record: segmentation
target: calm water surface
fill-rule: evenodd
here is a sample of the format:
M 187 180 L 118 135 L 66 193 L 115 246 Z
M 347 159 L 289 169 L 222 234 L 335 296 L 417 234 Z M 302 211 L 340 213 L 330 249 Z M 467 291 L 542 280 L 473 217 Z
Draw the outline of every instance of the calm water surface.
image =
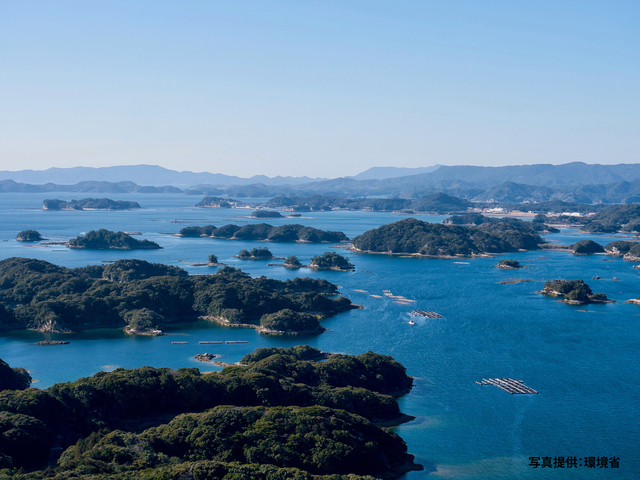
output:
M 266 262 L 233 259 L 240 249 L 264 245 L 260 242 L 180 238 L 169 235 L 188 225 L 261 223 L 249 217 L 250 211 L 194 208 L 201 197 L 178 195 L 108 195 L 112 198 L 139 201 L 142 210 L 118 212 L 49 212 L 40 210 L 44 198 L 85 198 L 80 194 L 1 194 L 0 199 L 0 259 L 15 256 L 38 258 L 73 268 L 123 258 L 136 258 L 180 266 L 195 274 L 214 273 L 215 267 L 190 267 L 214 252 L 221 261 L 257 275 L 283 279 L 299 276 L 323 277 L 339 285 L 342 293 L 366 308 L 346 312 L 324 320 L 326 334 L 305 338 L 264 337 L 251 330 L 221 328 L 201 321 L 167 328 L 168 336 L 151 338 L 128 337 L 118 330 L 95 330 L 66 336 L 33 332 L 4 332 L 0 340 L 0 356 L 11 365 L 28 368 L 39 388 L 120 367 L 197 367 L 202 370 L 217 369 L 195 361 L 194 355 L 205 351 L 222 355 L 222 360 L 232 362 L 258 347 L 309 344 L 326 351 L 359 354 L 370 350 L 395 357 L 416 379 L 413 391 L 399 400 L 403 411 L 418 418 L 395 429 L 426 470 L 407 474 L 405 478 L 545 478 L 640 478 L 640 361 L 640 306 L 621 303 L 572 307 L 534 293 L 550 278 L 581 278 L 610 298 L 622 301 L 640 296 L 639 273 L 629 262 L 604 256 L 575 257 L 564 252 L 524 252 L 507 256 L 531 267 L 512 272 L 492 268 L 497 259 L 435 260 L 346 253 L 357 267 L 355 272 L 317 272 L 266 266 Z M 65 240 L 96 228 L 143 232 L 143 237 L 157 242 L 165 248 L 154 251 L 73 251 L 60 246 L 30 247 L 15 241 L 17 231 L 34 228 L 50 240 Z M 406 216 L 385 213 L 345 212 L 312 212 L 299 219 L 268 219 L 269 224 L 300 223 L 318 228 L 343 231 L 350 237 Z M 528 456 L 620 456 L 620 469 L 532 469 Z M 512 377 L 539 391 L 539 395 L 511 395 L 493 386 L 479 386 L 475 382 L 487 377 Z M 297 255 L 305 264 L 314 255 L 331 250 L 331 245 L 267 244 L 275 256 Z M 605 244 L 620 236 L 583 235 L 572 229 L 546 237 L 565 245 L 588 237 Z M 387 299 L 376 299 L 355 289 L 381 295 L 384 288 L 417 301 L 415 307 L 398 305 Z M 412 308 L 437 311 L 445 319 L 417 319 L 414 326 L 408 324 Z M 200 340 L 247 340 L 247 344 L 199 346 Z M 46 347 L 33 345 L 44 338 L 71 340 L 69 345 Z M 498 284 L 511 276 L 531 280 L 527 283 Z M 423 220 L 439 222 L 444 216 L 419 216 Z M 188 341 L 188 345 L 171 345 L 171 341 Z

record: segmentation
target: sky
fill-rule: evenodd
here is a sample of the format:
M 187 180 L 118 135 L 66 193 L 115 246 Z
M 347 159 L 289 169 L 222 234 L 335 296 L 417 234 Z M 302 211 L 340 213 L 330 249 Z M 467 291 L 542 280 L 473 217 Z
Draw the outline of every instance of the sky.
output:
M 186 1 L 0 1 L 0 170 L 44 169 L 54 167 L 154 164 L 177 170 L 206 171 L 247 177 L 255 174 L 330 177 L 353 175 L 373 166 L 423 167 L 433 165 L 507 165 L 580 161 L 605 164 L 640 162 L 640 3 L 636 1 L 405 1 Z

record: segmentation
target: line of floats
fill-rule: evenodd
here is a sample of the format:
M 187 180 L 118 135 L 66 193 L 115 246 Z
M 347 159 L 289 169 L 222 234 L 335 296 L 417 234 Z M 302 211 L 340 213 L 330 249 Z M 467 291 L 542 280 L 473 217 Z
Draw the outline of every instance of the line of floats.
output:
M 249 342 L 247 341 L 200 341 L 197 343 L 202 344 L 245 344 Z M 190 342 L 186 341 L 172 341 L 171 344 L 176 345 L 180 345 L 187 344 Z
M 359 289 L 354 289 L 356 292 L 368 294 L 374 298 L 382 299 L 386 297 L 394 301 L 394 303 L 402 305 L 410 305 L 417 302 L 415 300 L 409 299 L 401 295 L 395 295 L 389 290 L 383 290 L 383 294 L 384 296 L 372 294 L 365 290 Z M 431 311 L 417 310 L 413 310 L 408 314 L 415 317 L 421 317 L 425 318 L 438 319 L 445 317 L 435 312 Z M 415 323 L 412 319 L 409 322 L 410 325 L 414 325 Z
M 537 391 L 525 385 L 522 380 L 516 380 L 509 378 L 490 378 L 488 379 L 484 378 L 481 382 L 476 381 L 475 383 L 479 385 L 494 385 L 511 394 L 538 394 Z

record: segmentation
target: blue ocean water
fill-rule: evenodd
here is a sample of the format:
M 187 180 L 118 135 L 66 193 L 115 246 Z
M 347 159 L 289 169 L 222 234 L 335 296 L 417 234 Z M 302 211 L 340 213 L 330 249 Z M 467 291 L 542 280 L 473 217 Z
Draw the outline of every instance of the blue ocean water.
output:
M 359 354 L 369 350 L 394 356 L 416 380 L 413 391 L 399 400 L 403 411 L 418 418 L 395 428 L 426 471 L 406 474 L 406 479 L 439 478 L 576 478 L 640 478 L 640 385 L 640 307 L 621 302 L 640 295 L 639 271 L 623 260 L 600 255 L 576 257 L 561 251 L 525 252 L 507 255 L 532 268 L 509 272 L 492 268 L 498 260 L 487 258 L 455 260 L 416 259 L 344 252 L 357 267 L 353 272 L 294 270 L 267 266 L 267 262 L 233 259 L 240 249 L 264 245 L 260 242 L 183 238 L 169 235 L 188 225 L 261 223 L 249 217 L 250 210 L 207 209 L 192 207 L 201 197 L 174 195 L 108 195 L 112 198 L 139 201 L 143 209 L 119 212 L 50 212 L 40 210 L 44 198 L 83 198 L 82 194 L 1 194 L 0 199 L 0 259 L 15 256 L 39 258 L 72 268 L 122 258 L 135 258 L 181 266 L 193 274 L 213 273 L 214 267 L 190 267 L 215 252 L 221 262 L 237 266 L 251 274 L 280 279 L 302 276 L 321 277 L 340 285 L 342 293 L 365 307 L 322 320 L 329 331 L 316 337 L 264 337 L 251 330 L 223 328 L 201 322 L 167 328 L 168 336 L 151 338 L 128 337 L 118 330 L 96 330 L 70 335 L 43 334 L 36 332 L 3 332 L 0 338 L 0 356 L 11 365 L 28 368 L 40 388 L 119 367 L 161 366 L 218 369 L 196 361 L 193 356 L 204 351 L 222 355 L 221 360 L 232 362 L 258 347 L 307 343 L 325 351 Z M 70 250 L 60 246 L 27 246 L 15 241 L 17 231 L 34 228 L 51 240 L 65 240 L 96 228 L 143 232 L 142 237 L 158 242 L 163 250 L 123 252 Z M 405 216 L 386 213 L 337 211 L 309 213 L 298 219 L 268 219 L 269 224 L 300 223 L 323 229 L 343 231 L 350 237 Z M 580 278 L 619 303 L 573 307 L 534 293 L 550 278 Z M 530 457 L 619 457 L 619 468 L 534 468 L 528 465 Z M 267 244 L 275 256 L 296 255 L 305 263 L 313 256 L 332 249 L 330 244 Z M 539 391 L 539 395 L 511 395 L 493 386 L 479 386 L 475 382 L 488 377 L 512 377 Z M 603 244 L 621 236 L 583 235 L 572 229 L 546 238 L 566 244 L 589 237 Z M 418 302 L 408 306 L 369 296 L 387 289 Z M 410 326 L 408 312 L 414 308 L 437 311 L 444 319 L 418 319 Z M 71 340 L 69 345 L 46 347 L 33 345 L 44 338 Z M 249 343 L 199 346 L 201 340 L 245 340 Z M 527 279 L 532 282 L 500 285 L 499 281 L 512 277 Z M 439 222 L 444 216 L 421 216 L 423 220 Z M 188 345 L 170 345 L 175 341 L 188 341 Z

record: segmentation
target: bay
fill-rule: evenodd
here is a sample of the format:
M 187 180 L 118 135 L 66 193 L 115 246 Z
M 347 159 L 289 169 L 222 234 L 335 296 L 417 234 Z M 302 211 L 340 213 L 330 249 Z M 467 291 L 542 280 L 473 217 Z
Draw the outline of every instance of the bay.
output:
M 266 245 L 262 242 L 182 238 L 169 235 L 188 225 L 263 223 L 249 217 L 251 210 L 194 208 L 201 197 L 180 195 L 108 195 L 112 199 L 138 201 L 143 209 L 127 211 L 54 212 L 41 210 L 43 198 L 80 199 L 83 194 L 0 194 L 0 259 L 15 256 L 37 258 L 73 268 L 128 257 L 179 266 L 194 274 L 215 273 L 215 267 L 192 267 L 213 252 L 221 262 L 244 269 L 252 275 L 283 279 L 305 276 L 324 278 L 341 286 L 340 292 L 365 308 L 342 313 L 321 322 L 330 330 L 316 337 L 264 337 L 251 330 L 219 327 L 203 322 L 170 326 L 165 337 L 128 337 L 118 330 L 101 329 L 66 335 L 31 332 L 1 332 L 0 357 L 11 365 L 28 368 L 39 388 L 120 367 L 197 367 L 204 371 L 218 368 L 194 360 L 194 354 L 207 352 L 221 355 L 221 361 L 234 362 L 257 347 L 309 344 L 325 351 L 353 354 L 371 351 L 394 356 L 416 380 L 413 391 L 400 399 L 401 409 L 417 420 L 394 428 L 427 471 L 407 473 L 406 479 L 435 478 L 608 478 L 640 478 L 640 395 L 639 391 L 640 307 L 622 303 L 573 307 L 535 293 L 551 278 L 583 279 L 596 291 L 603 292 L 610 298 L 621 301 L 640 296 L 639 271 L 621 259 L 600 255 L 577 257 L 561 251 L 520 252 L 500 258 L 513 258 L 533 268 L 510 271 L 494 269 L 497 259 L 434 260 L 350 253 L 327 244 L 266 244 L 275 256 L 297 255 L 304 264 L 322 252 L 335 251 L 348 255 L 357 268 L 352 272 L 292 270 L 267 266 L 268 262 L 233 259 L 240 249 Z M 19 230 L 34 229 L 50 240 L 62 241 L 97 228 L 142 232 L 140 237 L 158 242 L 164 249 L 132 252 L 71 250 L 58 246 L 28 246 L 14 239 Z M 326 230 L 341 230 L 351 237 L 407 216 L 388 213 L 337 211 L 304 213 L 302 218 L 267 219 L 271 225 L 298 223 Z M 531 468 L 529 456 L 621 457 L 619 469 L 564 468 Z M 539 395 L 511 395 L 493 386 L 480 386 L 474 382 L 493 377 L 516 378 L 538 391 Z M 603 244 L 622 237 L 583 234 L 567 229 L 545 237 L 564 245 L 588 238 Z M 414 308 L 437 311 L 443 319 L 418 319 L 410 326 L 408 312 Z M 387 298 L 373 298 L 385 289 L 417 301 L 414 305 L 399 305 Z M 37 340 L 62 338 L 72 343 L 59 346 L 36 346 Z M 198 345 L 198 341 L 245 341 L 247 344 Z M 498 284 L 511 276 L 531 280 L 527 283 Z M 440 222 L 444 216 L 417 216 L 424 221 Z M 188 341 L 187 345 L 172 345 L 171 341 Z

